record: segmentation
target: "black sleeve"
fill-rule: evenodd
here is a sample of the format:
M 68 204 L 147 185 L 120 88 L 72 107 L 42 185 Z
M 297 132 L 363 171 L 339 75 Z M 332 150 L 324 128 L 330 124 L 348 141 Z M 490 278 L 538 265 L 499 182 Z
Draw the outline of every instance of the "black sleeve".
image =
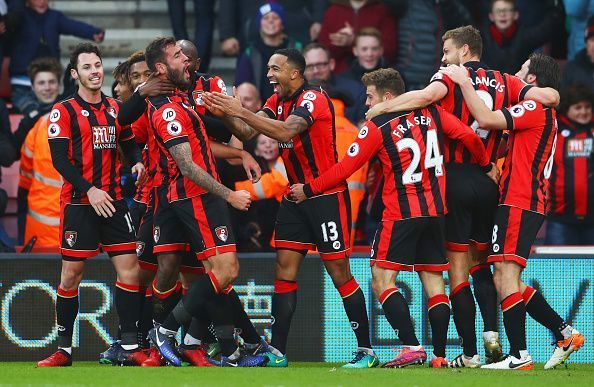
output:
M 201 116 L 202 121 L 203 120 L 206 130 L 208 136 L 213 138 L 220 142 L 226 143 L 230 141 L 232 136 L 231 132 L 229 131 L 221 120 L 215 117 L 208 115 Z
M 52 156 L 52 162 L 54 167 L 66 181 L 73 185 L 78 192 L 85 193 L 94 186 L 85 179 L 84 179 L 80 172 L 72 165 L 68 159 L 67 155 L 69 143 L 67 139 L 58 138 L 56 139 L 49 140 L 50 151 Z
M 21 149 L 22 146 L 29 132 L 35 124 L 40 117 L 39 115 L 35 115 L 32 117 L 28 116 L 24 116 L 21 120 L 16 131 L 12 135 L 10 139 L 12 144 L 15 149 Z M 17 159 L 20 159 L 20 154 L 21 153 L 17 154 Z
M 122 149 L 124 155 L 130 164 L 130 165 L 134 165 L 139 162 L 142 162 L 141 150 L 136 141 L 134 137 L 124 141 L 120 141 L 120 145 Z
M 12 143 L 12 137 L 11 128 L 8 110 L 3 101 L 0 105 L 0 165 L 5 167 L 9 167 L 16 159 L 16 150 L 21 148 L 15 148 Z
M 131 125 L 134 122 L 139 119 L 146 110 L 147 106 L 145 99 L 141 97 L 138 91 L 135 91 L 132 95 L 126 102 L 121 103 L 120 108 L 118 115 L 118 122 L 123 126 Z

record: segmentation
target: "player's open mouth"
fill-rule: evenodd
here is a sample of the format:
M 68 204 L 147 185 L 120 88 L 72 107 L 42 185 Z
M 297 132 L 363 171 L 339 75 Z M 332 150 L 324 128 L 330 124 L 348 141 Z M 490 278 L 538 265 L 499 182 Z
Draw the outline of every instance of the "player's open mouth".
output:
M 278 83 L 279 82 L 273 81 L 275 80 L 270 80 L 270 84 L 274 87 L 273 88 L 274 93 L 278 93 L 280 89 L 280 87 Z
M 93 83 L 99 83 L 101 81 L 101 77 L 92 77 L 88 79 Z

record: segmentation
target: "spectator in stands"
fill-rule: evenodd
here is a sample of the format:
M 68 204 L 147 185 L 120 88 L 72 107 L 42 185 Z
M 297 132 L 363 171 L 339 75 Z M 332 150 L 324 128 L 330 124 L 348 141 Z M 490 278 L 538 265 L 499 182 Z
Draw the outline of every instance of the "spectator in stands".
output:
M 26 69 L 33 59 L 41 57 L 49 57 L 60 58 L 59 40 L 61 35 L 71 35 L 101 43 L 104 37 L 104 30 L 85 23 L 68 18 L 61 12 L 49 8 L 48 0 L 27 0 L 27 6 L 18 24 L 19 27 L 15 34 L 14 46 L 9 69 L 12 89 L 12 102 L 19 111 L 26 115 L 33 111 L 38 109 L 35 96 L 31 90 L 31 84 Z
M 396 58 L 396 67 L 404 78 L 407 90 L 423 89 L 429 82 L 431 77 L 440 68 L 442 46 L 441 37 L 445 31 L 464 25 L 471 24 L 472 20 L 468 10 L 457 0 L 442 0 L 438 2 L 434 0 L 383 0 L 394 15 L 398 17 L 398 52 Z M 383 47 L 387 48 L 384 32 L 382 31 L 384 42 Z
M 319 42 L 328 48 L 336 62 L 335 71 L 340 73 L 346 70 L 352 57 L 352 48 L 357 32 L 361 29 L 367 27 L 374 27 L 381 31 L 382 44 L 385 49 L 385 57 L 388 63 L 392 63 L 396 55 L 397 36 L 395 20 L 380 1 L 372 0 L 331 0 L 330 5 L 324 16 L 319 38 Z
M 594 14 L 588 20 L 584 35 L 585 41 L 585 47 L 577 53 L 574 59 L 566 63 L 564 70 L 562 82 L 562 87 L 564 88 L 574 83 L 580 83 L 588 85 L 592 89 L 594 89 Z
M 383 49 L 381 41 L 381 33 L 375 28 L 371 27 L 367 27 L 360 30 L 356 35 L 354 45 L 352 49 L 354 57 L 348 69 L 344 74 L 346 76 L 361 83 L 364 88 L 361 78 L 364 74 L 375 70 L 387 66 L 383 57 Z
M 251 43 L 257 40 L 260 28 L 253 17 L 261 6 L 265 5 L 269 1 L 255 0 L 219 0 L 219 34 L 222 52 L 228 56 L 236 56 Z M 317 40 L 320 31 L 322 19 L 329 0 L 279 0 L 275 2 L 284 8 L 285 12 L 292 16 L 284 21 L 285 33 L 300 42 L 307 42 Z
M 243 107 L 255 113 L 260 110 L 262 105 L 262 101 L 258 90 L 254 84 L 247 82 L 245 82 L 236 87 L 236 92 L 240 99 Z
M 561 103 L 559 109 L 557 138 L 550 182 L 550 209 L 547 220 L 545 243 L 551 245 L 594 245 L 594 127 L 592 111 L 594 104 L 594 91 L 589 86 L 582 84 L 575 84 L 565 89 L 561 98 Z
M 48 115 L 54 103 L 58 100 L 62 68 L 57 58 L 36 58 L 29 66 L 28 72 L 39 109 L 36 115 L 25 116 L 21 121 L 17 130 L 13 136 L 13 143 L 16 149 L 20 149 L 20 175 L 17 194 L 18 239 L 19 245 L 29 241 L 33 236 L 37 236 L 37 245 L 59 247 L 59 209 L 56 205 L 59 201 L 59 196 L 62 183 L 62 179 L 52 165 L 47 134 L 49 122 Z
M 345 115 L 352 122 L 357 123 L 363 119 L 366 110 L 364 105 L 365 101 L 365 89 L 361 82 L 356 81 L 341 75 L 334 74 L 335 64 L 335 60 L 331 57 L 330 52 L 326 47 L 318 43 L 309 43 L 303 50 L 303 54 L 306 62 L 305 77 L 308 81 L 317 80 L 326 82 L 336 90 L 340 90 L 351 99 L 350 106 L 346 108 Z
M 192 40 L 198 49 L 198 55 L 201 59 L 199 71 L 205 73 L 207 72 L 210 64 L 212 48 L 212 44 L 215 18 L 214 11 L 215 0 L 193 0 L 195 21 L 194 39 Z M 177 40 L 189 40 L 188 30 L 186 26 L 186 0 L 167 0 L 168 10 L 174 37 Z M 227 15 L 221 14 L 220 18 L 225 18 Z
M 301 43 L 287 36 L 284 32 L 284 26 L 286 22 L 286 17 L 283 7 L 276 3 L 267 3 L 258 9 L 256 21 L 260 28 L 260 32 L 259 36 L 255 42 L 250 43 L 239 58 L 237 64 L 235 76 L 235 85 L 247 82 L 255 84 L 263 100 L 267 100 L 273 93 L 273 88 L 267 77 L 267 62 L 276 50 L 284 48 L 294 48 L 301 49 Z
M 586 29 L 588 18 L 594 14 L 594 0 L 564 0 L 565 9 L 569 23 L 570 31 L 567 43 L 567 60 L 573 60 L 577 54 L 579 52 L 585 47 L 583 31 Z
M 546 10 L 545 16 L 538 24 L 531 26 L 518 25 L 519 13 L 517 9 L 515 0 L 492 0 L 489 16 L 490 22 L 481 29 L 481 33 L 483 40 L 483 52 L 482 61 L 494 69 L 512 74 L 520 68 L 527 58 L 533 51 L 551 40 L 556 33 L 563 29 L 563 16 L 562 4 L 556 0 L 545 0 L 543 6 Z

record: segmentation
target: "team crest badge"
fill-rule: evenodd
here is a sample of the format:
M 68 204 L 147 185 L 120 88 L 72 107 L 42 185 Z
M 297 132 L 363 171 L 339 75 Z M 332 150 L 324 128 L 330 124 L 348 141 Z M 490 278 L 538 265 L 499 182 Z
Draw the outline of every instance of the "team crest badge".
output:
M 226 226 L 220 226 L 215 229 L 215 233 L 216 235 L 221 241 L 226 242 L 228 238 L 228 231 Z
M 116 108 L 110 107 L 108 108 L 107 109 L 108 114 L 110 114 L 113 118 L 117 118 L 117 115 L 115 109 Z
M 136 250 L 137 256 L 141 256 L 144 251 L 145 247 L 145 243 L 143 242 L 137 242 L 136 245 Z
M 155 226 L 153 230 L 153 238 L 155 243 L 158 243 L 160 236 L 160 228 L 159 226 Z
M 202 97 L 203 93 L 203 91 L 194 91 L 192 94 L 192 96 L 194 100 L 196 105 L 200 106 L 204 105 Z
M 67 244 L 71 247 L 72 247 L 75 245 L 77 238 L 77 232 L 71 231 L 65 231 L 65 235 L 64 236 Z

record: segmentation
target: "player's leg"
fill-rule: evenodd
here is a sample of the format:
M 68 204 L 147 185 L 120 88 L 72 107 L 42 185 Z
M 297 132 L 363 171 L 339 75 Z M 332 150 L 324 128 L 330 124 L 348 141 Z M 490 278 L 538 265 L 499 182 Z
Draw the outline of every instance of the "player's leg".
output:
M 526 338 L 526 307 L 520 290 L 521 274 L 525 266 L 530 248 L 526 249 L 522 245 L 520 237 L 523 220 L 523 212 L 520 208 L 500 205 L 497 210 L 493 232 L 493 241 L 488 261 L 494 263 L 494 280 L 503 313 L 504 328 L 510 344 L 510 354 L 502 360 L 491 364 L 484 365 L 483 368 L 493 369 L 522 370 L 528 370 L 533 368 L 532 360 L 527 351 Z
M 447 334 L 450 317 L 450 307 L 449 300 L 445 293 L 445 283 L 442 273 L 450 268 L 450 263 L 446 260 L 445 247 L 445 223 L 444 216 L 421 218 L 420 223 L 424 226 L 419 232 L 415 264 L 414 268 L 417 272 L 422 283 L 428 302 L 428 315 L 432 333 L 433 354 L 430 364 L 431 368 L 441 368 L 448 367 L 445 350 L 446 350 Z
M 446 350 L 447 334 L 450 317 L 450 306 L 448 297 L 445 294 L 445 284 L 442 271 L 428 271 L 425 270 L 417 272 L 422 283 L 428 302 L 428 315 L 432 333 L 433 354 L 430 365 L 433 368 L 447 368 L 448 364 L 445 351 Z
M 495 215 L 498 203 L 498 186 L 491 181 L 483 172 L 475 168 L 474 172 L 476 184 L 474 189 L 480 199 L 474 201 L 472 220 L 472 231 L 469 246 L 469 253 L 471 260 L 471 267 L 470 271 L 473 281 L 474 294 L 480 309 L 483 322 L 483 342 L 485 350 L 487 364 L 499 360 L 503 355 L 497 327 L 498 321 L 497 293 L 494 284 L 490 265 L 485 264 L 489 253 Z
M 56 322 L 58 326 L 58 351 L 36 364 L 44 367 L 67 366 L 72 365 L 72 338 L 74 323 L 78 313 L 79 305 L 78 289 L 83 275 L 85 259 L 95 256 L 99 250 L 99 237 L 96 232 L 100 223 L 99 218 L 90 205 L 62 205 L 60 226 L 61 240 L 62 266 L 56 302 Z

